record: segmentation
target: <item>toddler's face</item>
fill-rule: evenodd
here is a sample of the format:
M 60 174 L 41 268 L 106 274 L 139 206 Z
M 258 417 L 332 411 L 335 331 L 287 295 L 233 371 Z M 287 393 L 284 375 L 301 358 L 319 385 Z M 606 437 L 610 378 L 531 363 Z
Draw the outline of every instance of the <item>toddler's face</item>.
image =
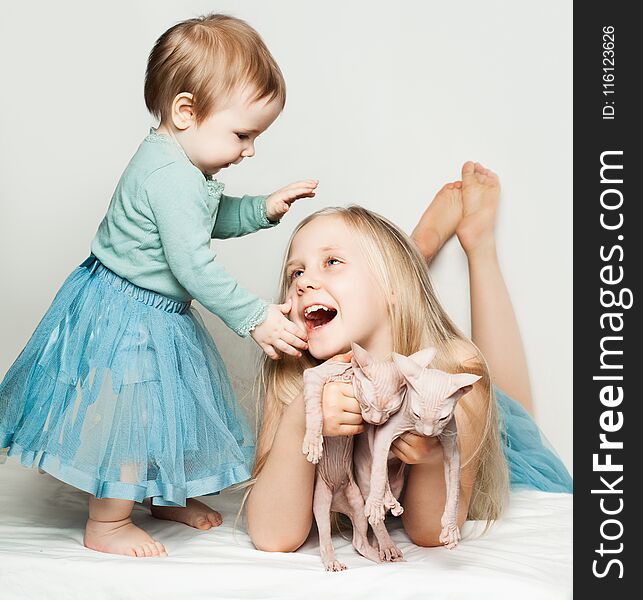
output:
M 239 89 L 234 91 L 223 107 L 207 117 L 198 125 L 192 126 L 180 133 L 180 143 L 193 164 L 206 174 L 212 175 L 233 164 L 239 164 L 244 158 L 253 156 L 255 152 L 254 145 L 256 138 L 272 124 L 281 111 L 281 105 L 274 100 L 269 102 L 265 98 L 251 103 L 252 90 Z
M 337 354 L 349 351 L 351 342 L 356 342 L 376 356 L 386 357 L 390 354 L 392 345 L 387 304 L 355 238 L 341 217 L 332 215 L 318 217 L 300 229 L 293 240 L 288 260 L 286 275 L 291 283 L 286 297 L 292 298 L 293 303 L 289 318 L 307 330 L 309 351 L 316 359 L 325 360 Z

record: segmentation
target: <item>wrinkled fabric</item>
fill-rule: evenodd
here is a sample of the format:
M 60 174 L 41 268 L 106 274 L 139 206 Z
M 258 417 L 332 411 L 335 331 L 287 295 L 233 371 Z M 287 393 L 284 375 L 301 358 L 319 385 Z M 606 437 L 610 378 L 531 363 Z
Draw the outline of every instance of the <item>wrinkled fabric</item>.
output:
M 26 345 L 0 384 L 0 445 L 27 466 L 36 465 L 57 478 L 96 496 L 140 501 L 149 496 L 154 504 L 184 506 L 187 498 L 214 493 L 249 477 L 254 449 L 250 432 L 235 398 L 223 361 L 198 312 L 191 305 L 136 286 L 107 269 L 92 255 L 70 274 Z
M 499 414 L 503 449 L 509 469 L 511 487 L 515 489 L 528 488 L 548 492 L 556 492 L 573 493 L 573 481 L 565 466 L 532 418 L 520 404 L 494 387 Z

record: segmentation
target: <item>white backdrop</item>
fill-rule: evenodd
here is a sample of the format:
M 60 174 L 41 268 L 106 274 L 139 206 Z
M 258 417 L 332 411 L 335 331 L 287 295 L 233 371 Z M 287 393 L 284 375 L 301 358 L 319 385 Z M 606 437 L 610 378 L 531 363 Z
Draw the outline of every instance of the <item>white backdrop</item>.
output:
M 228 194 L 267 193 L 296 178 L 320 178 L 318 198 L 299 201 L 277 229 L 240 239 L 215 243 L 221 261 L 246 287 L 271 300 L 275 295 L 281 255 L 291 230 L 302 217 L 325 205 L 359 203 L 389 217 L 408 232 L 443 182 L 457 178 L 461 164 L 468 159 L 478 160 L 500 174 L 503 190 L 497 232 L 500 257 L 526 345 L 539 423 L 570 468 L 572 453 L 572 146 L 571 2 L 545 0 L 536 5 L 509 1 L 401 2 L 327 0 L 321 3 L 286 0 L 206 1 L 116 0 L 103 4 L 67 0 L 54 3 L 29 1 L 3 6 L 0 21 L 0 61 L 3 77 L 0 99 L 0 373 L 2 377 L 28 339 L 64 279 L 89 253 L 89 246 L 121 172 L 153 122 L 145 110 L 142 92 L 146 58 L 155 40 L 170 24 L 211 10 L 244 18 L 260 32 L 285 74 L 289 95 L 284 113 L 258 141 L 256 157 L 221 174 Z M 433 277 L 442 301 L 460 327 L 469 332 L 466 262 L 456 240 L 451 241 L 433 265 Z M 246 398 L 258 356 L 254 342 L 237 338 L 212 315 L 200 309 L 221 350 L 241 396 Z

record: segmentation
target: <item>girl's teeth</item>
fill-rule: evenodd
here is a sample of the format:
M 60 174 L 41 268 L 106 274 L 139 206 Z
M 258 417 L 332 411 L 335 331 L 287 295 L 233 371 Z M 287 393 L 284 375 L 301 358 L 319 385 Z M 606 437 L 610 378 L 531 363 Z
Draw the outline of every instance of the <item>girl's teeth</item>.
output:
M 329 310 L 328 307 L 321 305 L 312 305 L 305 310 L 305 316 L 308 316 L 310 313 L 320 309 L 327 311 Z

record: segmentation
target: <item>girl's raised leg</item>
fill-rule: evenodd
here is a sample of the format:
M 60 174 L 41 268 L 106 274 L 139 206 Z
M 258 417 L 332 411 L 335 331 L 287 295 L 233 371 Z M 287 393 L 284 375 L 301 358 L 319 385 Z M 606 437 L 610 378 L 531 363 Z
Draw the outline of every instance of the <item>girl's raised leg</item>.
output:
M 462 167 L 462 189 L 463 217 L 456 229 L 456 234 L 467 256 L 469 272 L 472 339 L 485 357 L 489 366 L 492 382 L 505 393 L 520 403 L 529 413 L 533 413 L 531 386 L 522 339 L 510 296 L 499 265 L 494 232 L 500 187 L 497 175 L 480 164 L 468 161 Z
M 455 232 L 467 256 L 469 271 L 472 339 L 485 357 L 490 369 L 492 382 L 504 392 L 522 404 L 525 409 L 532 413 L 532 398 L 526 359 L 518 325 L 510 298 L 497 258 L 494 230 L 500 188 L 498 176 L 478 163 L 466 162 L 462 169 L 462 181 L 448 184 L 440 190 L 421 218 L 412 234 L 412 238 L 426 259 L 430 261 L 448 237 Z

